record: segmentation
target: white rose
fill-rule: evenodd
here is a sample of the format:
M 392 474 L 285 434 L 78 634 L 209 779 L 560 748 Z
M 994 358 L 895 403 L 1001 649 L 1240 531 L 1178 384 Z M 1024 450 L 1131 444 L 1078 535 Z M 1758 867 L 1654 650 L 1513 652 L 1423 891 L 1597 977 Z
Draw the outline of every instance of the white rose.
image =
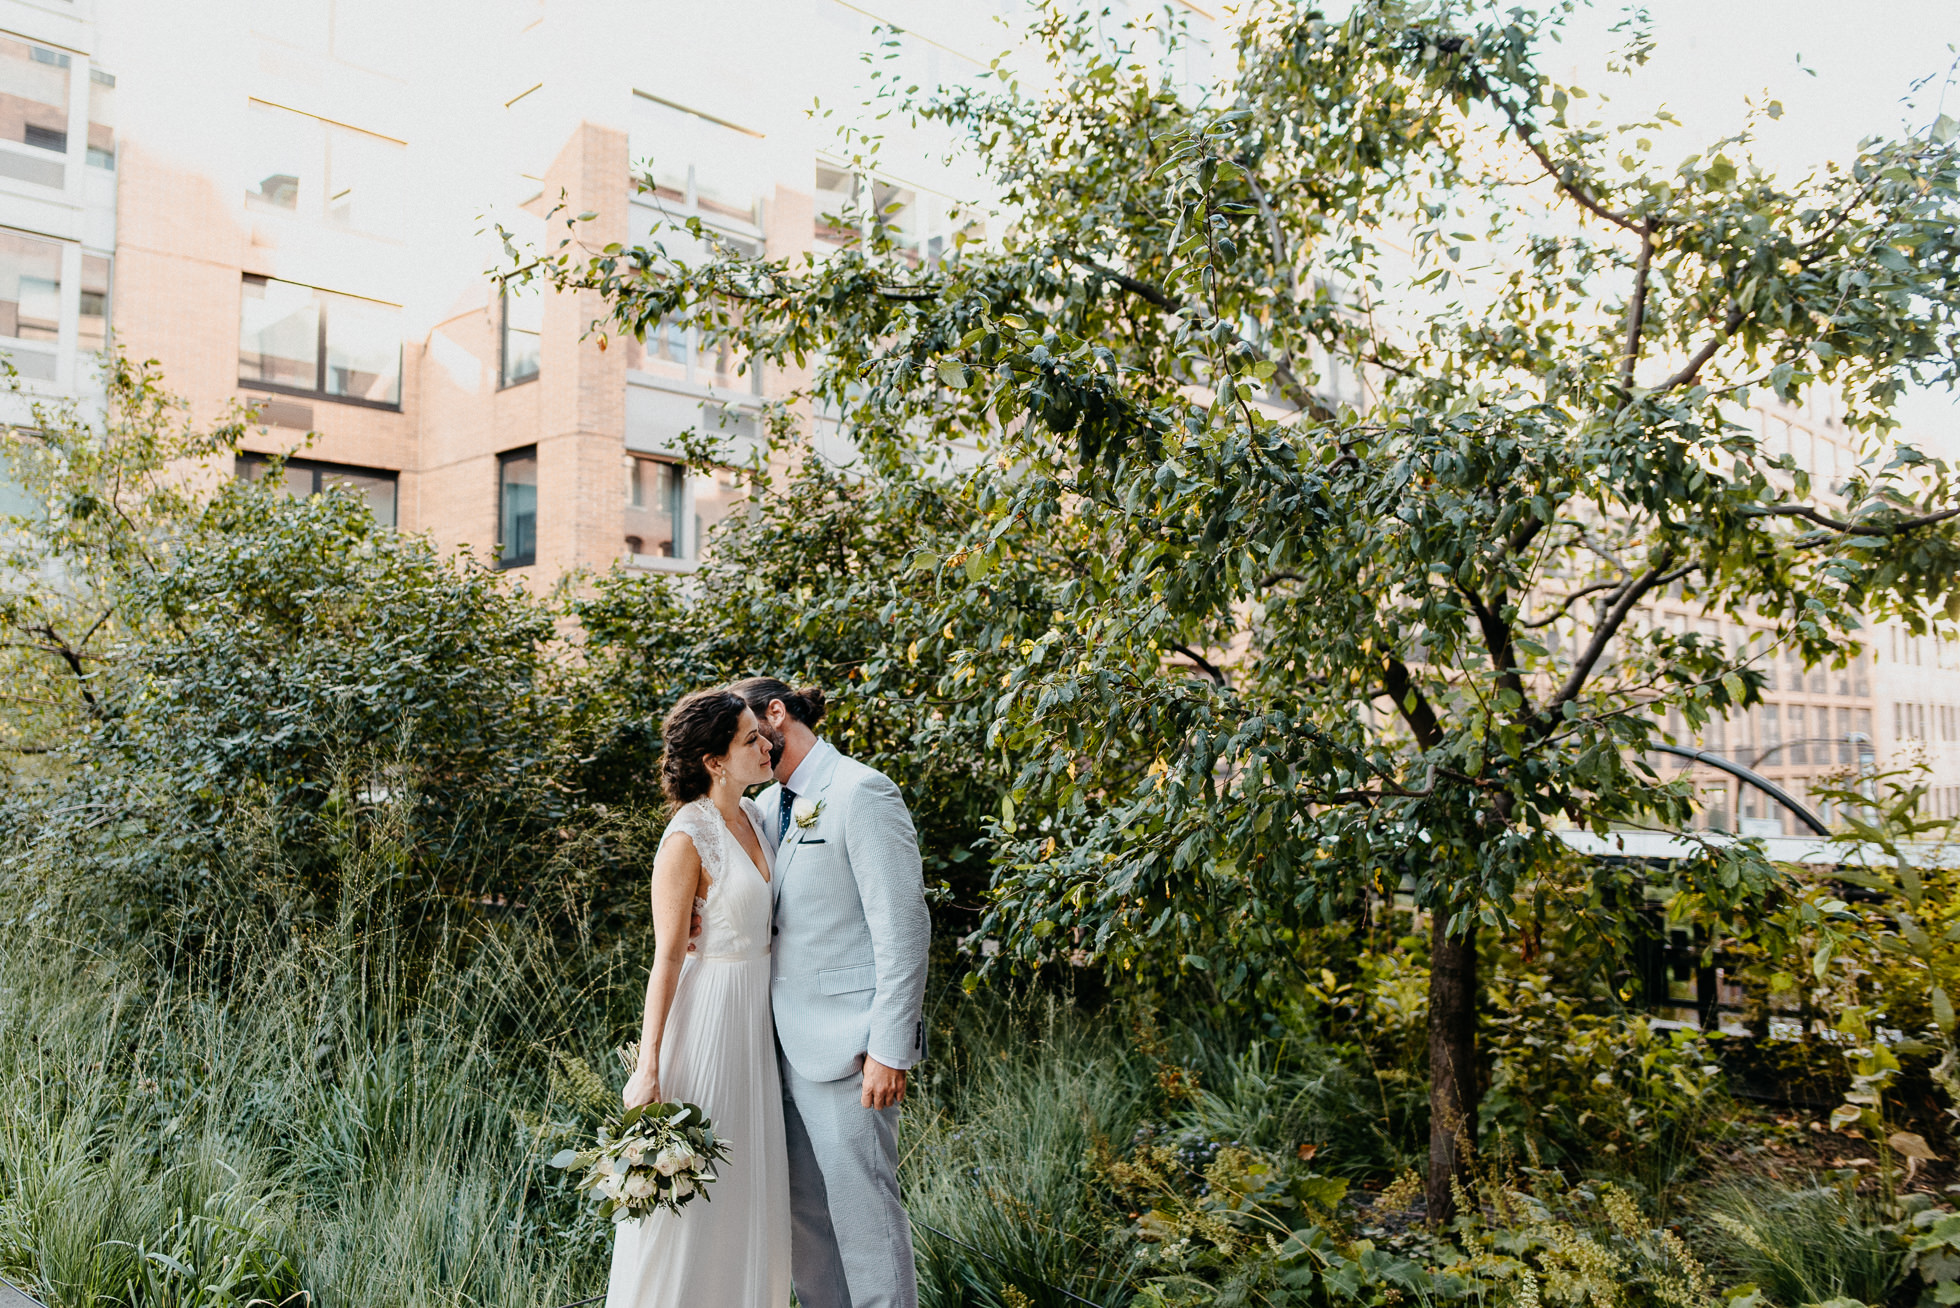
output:
M 673 1199 L 677 1201 L 691 1195 L 696 1188 L 693 1182 L 685 1177 L 676 1177 L 673 1183 L 671 1192 Z
M 624 1195 L 629 1200 L 641 1200 L 650 1196 L 655 1190 L 655 1179 L 647 1172 L 639 1172 L 626 1179 L 623 1189 Z
M 622 1152 L 628 1163 L 636 1167 L 644 1163 L 645 1143 L 636 1141 L 625 1146 Z
M 806 830 L 812 828 L 823 811 L 825 806 L 822 802 L 811 800 L 807 798 L 798 798 L 792 806 L 792 818 L 797 828 Z
M 654 1167 L 664 1176 L 671 1177 L 692 1164 L 692 1153 L 685 1146 L 669 1145 L 661 1150 L 654 1161 Z
M 616 1200 L 620 1198 L 621 1178 L 613 1174 L 608 1173 L 599 1180 L 594 1188 L 601 1197 L 608 1200 Z

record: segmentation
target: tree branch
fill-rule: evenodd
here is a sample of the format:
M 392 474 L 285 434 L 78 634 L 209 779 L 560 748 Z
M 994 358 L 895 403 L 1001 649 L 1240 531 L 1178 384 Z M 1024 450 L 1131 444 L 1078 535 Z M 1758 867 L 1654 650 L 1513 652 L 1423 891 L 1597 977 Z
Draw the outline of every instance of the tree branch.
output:
M 1068 257 L 1081 266 L 1113 282 L 1123 289 L 1143 299 L 1167 313 L 1176 313 L 1180 307 L 1162 288 L 1127 275 L 1075 253 L 1071 253 Z
M 1672 558 L 1671 551 L 1663 550 L 1660 561 L 1639 577 L 1629 579 L 1595 629 L 1587 647 L 1576 661 L 1564 685 L 1547 705 L 1541 720 L 1547 729 L 1555 722 L 1558 710 L 1577 697 L 1605 649 L 1640 600 L 1667 577 Z
M 1701 369 L 1728 340 L 1744 319 L 1745 314 L 1739 305 L 1732 305 L 1727 313 L 1722 329 L 1702 347 L 1679 372 L 1668 378 L 1654 390 L 1657 394 L 1691 382 Z
M 1229 680 L 1224 672 L 1199 653 L 1183 644 L 1173 643 L 1170 648 L 1177 653 L 1190 660 L 1195 669 L 1205 674 L 1220 689 L 1229 688 Z
M 1518 623 L 1522 629 L 1534 629 L 1548 625 L 1566 613 L 1574 602 L 1588 595 L 1602 591 L 1614 589 L 1623 584 L 1623 579 L 1617 578 L 1585 586 L 1567 595 L 1549 615 L 1541 619 Z
M 67 664 L 77 681 L 78 690 L 93 715 L 100 719 L 104 714 L 88 683 L 88 675 L 83 665 L 83 655 L 68 645 L 53 628 L 51 623 L 26 630 L 47 638 L 53 652 Z M 91 636 L 96 628 L 91 628 Z
M 1505 97 L 1495 93 L 1481 77 L 1486 95 L 1503 113 L 1517 137 L 1534 155 L 1563 192 L 1588 211 L 1608 222 L 1630 231 L 1642 231 L 1641 227 L 1628 215 L 1610 210 L 1572 180 L 1558 167 L 1516 107 Z
M 1654 245 L 1650 223 L 1641 228 L 1641 248 L 1636 267 L 1633 292 L 1628 306 L 1626 337 L 1621 369 L 1621 388 L 1629 391 L 1633 384 L 1635 368 L 1639 358 L 1651 264 Z
M 1459 586 L 1459 590 L 1469 602 L 1476 617 L 1487 650 L 1497 671 L 1498 685 L 1516 695 L 1520 707 L 1514 716 L 1519 722 L 1531 718 L 1528 694 L 1519 669 L 1511 630 L 1501 617 L 1505 594 L 1501 590 L 1495 593 L 1491 603 L 1486 604 L 1477 592 L 1467 587 Z
M 1917 516 L 1883 524 L 1868 524 L 1838 520 L 1807 506 L 1782 505 L 1744 508 L 1743 515 L 1750 517 L 1783 516 L 1800 518 L 1836 532 L 1889 536 L 1960 517 L 1960 507 Z
M 1413 681 L 1405 664 L 1394 656 L 1384 656 L 1382 685 L 1414 734 L 1419 745 L 1427 751 L 1443 743 L 1443 732 L 1433 710 Z

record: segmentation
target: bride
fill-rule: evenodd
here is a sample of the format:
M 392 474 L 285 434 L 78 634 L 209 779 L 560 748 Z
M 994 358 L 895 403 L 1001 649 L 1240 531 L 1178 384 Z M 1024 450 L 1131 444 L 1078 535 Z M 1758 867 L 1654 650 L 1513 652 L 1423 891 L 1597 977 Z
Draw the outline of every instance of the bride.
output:
M 663 722 L 663 787 L 676 808 L 659 846 L 652 878 L 655 954 L 647 989 L 638 1065 L 623 1091 L 627 1107 L 660 1100 L 697 1103 L 731 1146 L 704 1196 L 678 1213 L 665 1210 L 618 1225 L 605 1308 L 679 1308 L 696 1305 L 736 1308 L 786 1308 L 790 1298 L 790 1216 L 784 1120 L 770 1006 L 771 858 L 762 836 L 763 815 L 743 793 L 771 778 L 771 745 L 744 699 L 726 690 L 706 690 L 683 697 Z M 689 954 L 690 918 L 698 912 L 703 926 Z

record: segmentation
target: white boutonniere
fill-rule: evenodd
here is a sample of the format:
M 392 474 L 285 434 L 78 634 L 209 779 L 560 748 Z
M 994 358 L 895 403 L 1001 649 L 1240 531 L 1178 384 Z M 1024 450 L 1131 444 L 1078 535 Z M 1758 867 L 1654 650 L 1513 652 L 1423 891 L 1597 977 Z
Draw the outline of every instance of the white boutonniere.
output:
M 808 799 L 797 799 L 792 807 L 792 819 L 798 828 L 806 831 L 814 827 L 825 808 L 825 803 L 821 801 L 812 801 Z

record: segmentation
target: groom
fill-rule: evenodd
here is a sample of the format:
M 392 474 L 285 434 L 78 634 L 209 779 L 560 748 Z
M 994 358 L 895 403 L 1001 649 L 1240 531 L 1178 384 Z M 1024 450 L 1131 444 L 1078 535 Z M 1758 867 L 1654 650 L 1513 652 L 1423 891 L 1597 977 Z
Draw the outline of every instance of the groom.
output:
M 909 1068 L 923 1057 L 923 1002 L 930 926 L 916 834 L 898 787 L 882 774 L 839 753 L 813 733 L 824 712 L 823 691 L 756 676 L 730 687 L 748 701 L 775 750 L 777 783 L 758 796 L 776 852 L 772 991 L 789 1157 L 793 1283 L 802 1308 L 917 1308 L 916 1278 L 909 1226 L 897 1184 L 896 1124 Z

